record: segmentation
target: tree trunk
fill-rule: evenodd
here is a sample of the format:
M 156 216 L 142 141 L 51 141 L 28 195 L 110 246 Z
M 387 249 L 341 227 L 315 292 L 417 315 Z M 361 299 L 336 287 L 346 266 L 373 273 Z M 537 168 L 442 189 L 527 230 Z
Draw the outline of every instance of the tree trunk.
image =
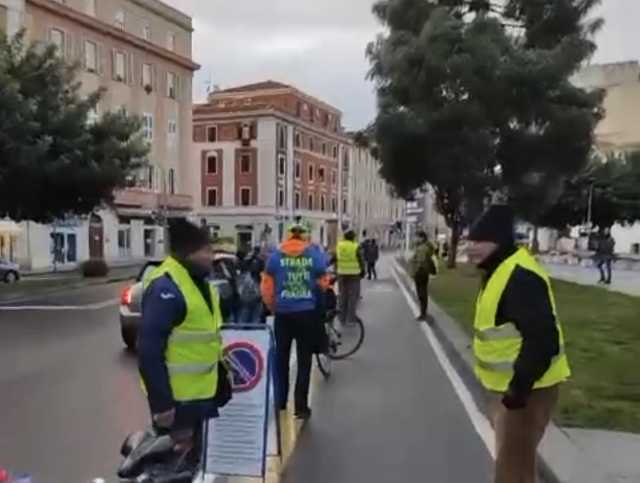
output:
M 447 265 L 448 269 L 454 269 L 457 265 L 457 252 L 460 239 L 460 225 L 456 223 L 451 227 L 451 240 L 449 250 Z
M 533 254 L 538 254 L 539 252 L 539 227 L 536 225 L 534 225 L 533 233 L 533 237 L 531 249 Z

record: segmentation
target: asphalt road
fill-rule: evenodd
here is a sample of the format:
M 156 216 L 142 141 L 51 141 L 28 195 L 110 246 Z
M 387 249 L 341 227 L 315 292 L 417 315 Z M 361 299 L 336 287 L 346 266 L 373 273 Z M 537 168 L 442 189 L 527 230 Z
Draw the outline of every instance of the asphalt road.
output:
M 283 480 L 287 483 L 342 483 L 365 482 L 369 483 L 410 482 L 455 483 L 467 482 L 486 483 L 492 481 L 491 458 L 484 444 L 474 429 L 465 410 L 409 308 L 400 290 L 393 280 L 387 263 L 383 263 L 380 272 L 383 278 L 380 282 L 365 282 L 363 303 L 360 310 L 367 332 L 363 348 L 349 360 L 334 364 L 332 379 L 316 388 L 313 399 L 313 418 L 304 429 Z
M 124 284 L 116 284 L 75 290 L 53 296 L 22 302 L 22 306 L 50 305 L 76 307 L 72 310 L 30 310 L 8 311 L 6 307 L 0 307 L 0 448 L 0 466 L 32 474 L 34 483 L 87 483 L 100 476 L 111 482 L 118 460 L 119 446 L 128 432 L 141 428 L 147 420 L 147 409 L 137 382 L 135 360 L 124 351 L 120 340 L 116 301 Z M 86 309 L 81 306 L 100 303 L 104 308 Z

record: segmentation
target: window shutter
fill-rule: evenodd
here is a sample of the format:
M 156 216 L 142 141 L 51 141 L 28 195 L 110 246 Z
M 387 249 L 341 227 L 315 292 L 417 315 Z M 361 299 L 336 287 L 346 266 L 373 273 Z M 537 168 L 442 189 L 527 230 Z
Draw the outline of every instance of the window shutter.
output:
M 207 171 L 207 162 L 208 152 L 203 150 L 201 154 L 201 160 L 202 158 L 201 167 L 201 175 L 202 197 L 202 206 L 206 206 L 208 202 L 207 198 L 208 192 L 205 182 L 205 175 Z
M 182 81 L 181 76 L 180 76 L 176 74 L 175 79 L 175 99 L 179 102 L 182 98 L 182 89 L 181 91 L 182 85 Z
M 151 80 L 151 84 L 155 92 L 159 92 L 160 90 L 160 79 L 158 73 L 157 68 L 155 64 L 153 64 L 151 70 L 152 79 Z
M 112 49 L 112 60 L 111 64 L 112 68 L 112 79 L 116 81 L 117 75 L 117 69 L 116 65 L 117 63 L 116 56 L 117 58 L 117 53 L 116 49 Z
M 96 63 L 97 65 L 98 73 L 100 76 L 104 76 L 105 72 L 104 46 L 102 44 L 98 44 L 97 47 L 97 59 Z
M 74 52 L 73 37 L 70 33 L 64 32 L 63 36 L 64 42 L 64 46 L 65 52 L 62 53 L 64 56 L 68 61 L 72 61 L 73 59 Z
M 206 127 L 204 126 L 194 126 L 193 131 L 193 138 L 194 142 L 199 143 L 203 143 L 207 141 L 207 136 Z

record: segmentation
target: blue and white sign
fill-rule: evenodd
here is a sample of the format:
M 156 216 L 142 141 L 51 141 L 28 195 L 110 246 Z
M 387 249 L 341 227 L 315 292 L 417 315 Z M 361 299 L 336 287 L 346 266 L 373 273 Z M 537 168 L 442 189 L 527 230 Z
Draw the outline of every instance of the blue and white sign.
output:
M 271 328 L 265 326 L 228 327 L 223 330 L 224 352 L 231 371 L 234 394 L 228 405 L 220 410 L 220 417 L 212 420 L 208 423 L 207 430 L 204 471 L 206 475 L 235 476 L 258 478 L 264 478 L 266 469 L 268 424 L 270 408 L 271 368 L 270 360 L 272 345 Z

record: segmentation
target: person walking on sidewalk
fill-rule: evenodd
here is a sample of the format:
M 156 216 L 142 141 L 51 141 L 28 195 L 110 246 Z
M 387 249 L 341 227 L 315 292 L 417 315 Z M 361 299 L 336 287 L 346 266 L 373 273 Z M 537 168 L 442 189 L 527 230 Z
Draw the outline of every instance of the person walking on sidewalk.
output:
M 599 283 L 609 285 L 612 283 L 612 266 L 615 256 L 615 240 L 611 235 L 610 230 L 606 229 L 598 241 L 595 258 L 600 274 L 600 278 Z
M 154 427 L 160 433 L 169 433 L 176 444 L 186 452 L 193 469 L 198 464 L 200 456 L 201 430 L 204 420 L 218 417 L 218 408 L 226 404 L 231 397 L 231 387 L 226 368 L 223 363 L 221 330 L 222 320 L 218 292 L 207 280 L 211 273 L 212 257 L 208 233 L 185 220 L 175 220 L 169 228 L 171 254 L 145 281 L 145 291 L 143 297 L 142 323 L 138 346 L 138 363 L 144 390 L 148 399 Z
M 344 235 L 344 239 L 337 243 L 337 271 L 339 287 L 339 314 L 340 322 L 344 324 L 359 320 L 357 313 L 357 308 L 360 298 L 361 281 L 365 274 L 365 265 L 363 255 L 361 249 L 356 241 L 356 233 L 352 230 L 348 230 Z
M 372 238 L 365 240 L 362 247 L 364 259 L 365 259 L 367 271 L 367 280 L 377 280 L 378 277 L 377 274 L 376 266 L 379 259 L 380 252 L 379 247 L 375 238 Z
M 476 303 L 474 351 L 476 360 L 475 372 L 483 386 L 493 394 L 493 422 L 496 438 L 496 462 L 495 483 L 535 483 L 537 448 L 544 434 L 558 399 L 560 385 L 570 377 L 569 363 L 565 353 L 563 332 L 558 318 L 553 290 L 548 274 L 526 248 L 516 248 L 514 236 L 514 215 L 508 206 L 494 205 L 484 213 L 470 230 L 468 256 L 483 272 L 482 286 Z
M 319 319 L 320 290 L 328 286 L 325 257 L 306 241 L 307 227 L 303 224 L 294 224 L 289 230 L 289 238 L 272 255 L 268 261 L 262 280 L 262 293 L 264 302 L 275 315 L 276 363 L 276 403 L 279 410 L 286 410 L 289 391 L 289 367 L 292 342 L 296 341 L 297 361 L 297 377 L 295 389 L 295 414 L 298 419 L 310 419 L 311 413 L 308 402 L 312 356 L 321 342 L 322 325 Z
M 418 242 L 413 257 L 410 263 L 410 271 L 415 284 L 417 294 L 420 306 L 420 313 L 416 320 L 423 321 L 427 321 L 428 315 L 428 306 L 429 294 L 428 292 L 430 277 L 435 274 L 436 268 L 433 258 L 436 252 L 436 248 L 430 242 L 426 233 L 422 231 L 417 234 Z

